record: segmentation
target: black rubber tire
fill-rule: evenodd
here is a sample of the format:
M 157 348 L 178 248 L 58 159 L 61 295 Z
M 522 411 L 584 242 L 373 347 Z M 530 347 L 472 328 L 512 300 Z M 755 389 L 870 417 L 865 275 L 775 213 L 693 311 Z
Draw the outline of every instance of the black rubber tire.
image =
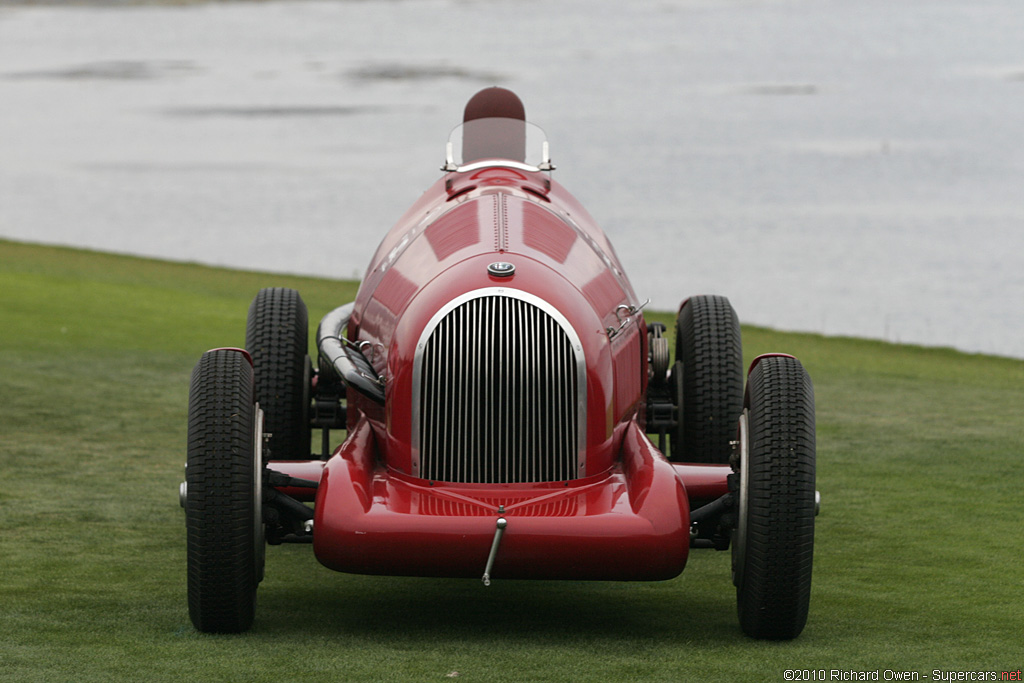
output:
M 187 576 L 189 613 L 194 626 L 202 632 L 240 632 L 249 629 L 254 619 L 256 590 L 262 574 L 263 538 L 257 531 L 257 514 L 259 475 L 254 463 L 257 456 L 252 367 L 243 354 L 233 350 L 213 350 L 203 355 L 192 372 L 189 401 L 188 450 L 186 476 Z
M 727 463 L 731 452 L 730 442 L 735 438 L 736 422 L 743 408 L 743 369 L 741 331 L 737 315 L 726 296 L 703 295 L 690 298 L 681 306 L 676 322 L 676 359 L 683 364 L 683 395 L 679 424 L 670 433 L 670 460 L 703 463 Z
M 810 598 L 816 506 L 815 475 L 816 448 L 814 394 L 810 378 L 798 360 L 781 356 L 762 359 L 752 371 L 748 383 L 746 406 L 747 436 L 746 475 L 740 463 L 740 521 L 733 538 L 733 566 L 740 626 L 748 636 L 764 639 L 791 639 L 800 634 L 806 623 Z
M 255 376 L 255 398 L 265 413 L 265 429 L 271 435 L 267 447 L 271 460 L 303 460 L 311 458 L 311 429 L 309 424 L 311 363 L 308 354 L 308 309 L 296 290 L 285 288 L 266 288 L 259 291 L 249 307 L 246 334 L 246 348 L 252 357 Z

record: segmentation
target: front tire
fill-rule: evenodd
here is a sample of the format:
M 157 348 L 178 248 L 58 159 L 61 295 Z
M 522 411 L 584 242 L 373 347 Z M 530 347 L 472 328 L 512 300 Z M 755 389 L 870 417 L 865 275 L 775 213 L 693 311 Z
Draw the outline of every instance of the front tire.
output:
M 190 617 L 196 629 L 206 632 L 240 632 L 249 629 L 254 619 L 257 586 L 263 574 L 264 543 L 262 517 L 262 414 L 253 400 L 253 372 L 249 361 L 242 352 L 235 350 L 216 350 L 205 353 L 193 370 L 190 389 L 185 508 L 187 529 L 188 599 Z
M 737 589 L 738 614 L 742 630 L 751 637 L 765 639 L 791 639 L 800 634 L 806 624 L 810 597 L 816 505 L 815 480 L 815 422 L 813 386 L 808 375 L 797 359 L 772 355 L 755 364 L 748 381 L 746 403 L 739 425 L 739 515 L 732 542 L 733 579 Z

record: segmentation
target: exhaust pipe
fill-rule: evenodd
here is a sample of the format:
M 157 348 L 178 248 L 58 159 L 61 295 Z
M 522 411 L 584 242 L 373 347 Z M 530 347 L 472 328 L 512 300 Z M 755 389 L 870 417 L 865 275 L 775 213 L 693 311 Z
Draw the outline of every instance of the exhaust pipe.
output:
M 383 405 L 385 397 L 385 383 L 362 353 L 360 346 L 345 338 L 344 333 L 354 307 L 354 303 L 348 303 L 328 313 L 320 322 L 317 332 L 317 347 L 321 358 L 331 365 L 334 370 L 347 386 L 352 387 L 378 404 Z

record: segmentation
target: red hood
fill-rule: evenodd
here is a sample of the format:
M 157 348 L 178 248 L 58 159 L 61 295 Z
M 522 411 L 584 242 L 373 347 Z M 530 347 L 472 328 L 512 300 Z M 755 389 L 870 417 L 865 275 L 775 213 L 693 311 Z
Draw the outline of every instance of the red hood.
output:
M 358 294 L 349 327 L 349 338 L 371 344 L 374 368 L 388 381 L 386 434 L 389 465 L 404 471 L 415 471 L 409 448 L 411 441 L 413 371 L 415 348 L 430 320 L 450 302 L 465 294 L 496 288 L 515 290 L 540 299 L 563 316 L 578 337 L 586 364 L 588 453 L 606 453 L 586 469 L 592 472 L 610 464 L 614 427 L 641 394 L 640 378 L 625 387 L 615 387 L 614 375 L 641 378 L 641 355 L 645 334 L 609 335 L 608 330 L 620 328 L 623 307 L 637 307 L 638 301 L 607 238 L 576 200 L 542 172 L 527 172 L 495 165 L 472 172 L 450 172 L 426 192 L 386 236 L 374 256 Z M 506 276 L 492 274 L 487 266 L 497 263 L 510 263 L 515 272 Z M 623 362 L 625 356 L 633 368 L 620 373 L 614 367 Z

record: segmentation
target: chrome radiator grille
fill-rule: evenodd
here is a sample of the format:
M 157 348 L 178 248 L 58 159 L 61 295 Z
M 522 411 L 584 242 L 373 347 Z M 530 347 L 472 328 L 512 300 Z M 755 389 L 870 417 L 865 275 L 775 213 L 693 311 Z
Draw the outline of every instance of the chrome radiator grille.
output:
M 418 447 L 419 477 L 433 480 L 474 483 L 513 483 L 570 480 L 582 476 L 581 461 L 585 420 L 585 369 L 577 336 L 561 315 L 544 302 L 519 292 L 509 296 L 484 289 L 456 300 L 434 317 L 417 348 L 414 372 L 414 442 Z

